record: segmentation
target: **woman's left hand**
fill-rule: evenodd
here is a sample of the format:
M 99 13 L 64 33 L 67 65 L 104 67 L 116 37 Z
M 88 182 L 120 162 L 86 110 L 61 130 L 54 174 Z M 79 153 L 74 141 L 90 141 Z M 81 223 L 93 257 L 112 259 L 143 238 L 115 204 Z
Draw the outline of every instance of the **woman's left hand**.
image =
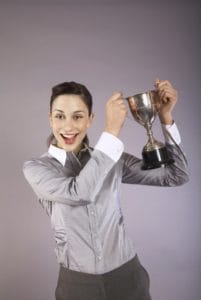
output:
M 177 93 L 177 91 L 176 91 L 168 80 L 162 80 L 156 79 L 155 84 L 155 86 L 159 96 L 160 102 L 159 116 L 161 123 L 166 124 L 172 124 L 173 122 L 172 112 L 176 104 L 178 98 Z

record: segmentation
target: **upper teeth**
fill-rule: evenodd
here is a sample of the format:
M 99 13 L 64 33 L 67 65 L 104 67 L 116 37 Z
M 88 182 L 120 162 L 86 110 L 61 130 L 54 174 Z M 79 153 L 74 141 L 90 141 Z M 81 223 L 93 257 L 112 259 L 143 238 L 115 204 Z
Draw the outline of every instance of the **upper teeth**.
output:
M 76 136 L 74 135 L 76 134 L 67 134 L 69 135 L 65 134 L 66 135 L 63 134 L 64 137 L 69 138 Z

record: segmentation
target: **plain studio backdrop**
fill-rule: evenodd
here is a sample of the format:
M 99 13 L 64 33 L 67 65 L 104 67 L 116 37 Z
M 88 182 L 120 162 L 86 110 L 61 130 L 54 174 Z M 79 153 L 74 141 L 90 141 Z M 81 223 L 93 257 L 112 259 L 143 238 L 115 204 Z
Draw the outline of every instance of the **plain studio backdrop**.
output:
M 36 197 L 24 178 L 22 172 L 23 161 L 38 156 L 46 151 L 46 138 L 50 132 L 48 121 L 49 98 L 52 86 L 60 82 L 73 80 L 85 84 L 93 94 L 95 118 L 89 133 L 92 147 L 96 143 L 104 127 L 104 107 L 106 101 L 113 91 L 122 91 L 126 96 L 152 89 L 155 78 L 169 79 L 179 92 L 179 100 L 174 112 L 174 118 L 180 130 L 183 147 L 188 158 L 190 174 L 190 182 L 183 186 L 171 188 L 148 187 L 123 185 L 122 204 L 127 230 L 133 241 L 142 262 L 149 272 L 151 279 L 151 292 L 153 300 L 201 300 L 201 210 L 200 197 L 201 191 L 200 168 L 201 148 L 200 125 L 201 112 L 200 95 L 200 38 L 201 34 L 200 27 L 201 8 L 200 1 L 165 1 L 91 0 L 67 1 L 54 0 L 19 1 L 0 1 L 0 129 L 1 133 L 0 156 L 1 187 L 0 192 L 0 300 L 53 300 L 58 273 L 58 266 L 54 250 L 54 242 L 49 219 L 38 202 Z M 139 156 L 147 138 L 144 128 L 128 117 L 120 136 L 127 151 Z M 162 140 L 160 124 L 157 119 L 154 125 L 155 136 Z

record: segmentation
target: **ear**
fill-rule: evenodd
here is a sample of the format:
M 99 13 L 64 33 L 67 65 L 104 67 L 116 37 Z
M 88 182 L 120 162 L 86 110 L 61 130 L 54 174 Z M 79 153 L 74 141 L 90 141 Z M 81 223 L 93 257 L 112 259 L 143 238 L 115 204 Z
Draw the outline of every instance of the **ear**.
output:
M 94 113 L 91 113 L 90 117 L 89 115 L 89 119 L 88 123 L 87 128 L 91 127 L 94 116 Z
M 51 128 L 52 128 L 52 115 L 50 111 L 48 114 L 49 123 Z

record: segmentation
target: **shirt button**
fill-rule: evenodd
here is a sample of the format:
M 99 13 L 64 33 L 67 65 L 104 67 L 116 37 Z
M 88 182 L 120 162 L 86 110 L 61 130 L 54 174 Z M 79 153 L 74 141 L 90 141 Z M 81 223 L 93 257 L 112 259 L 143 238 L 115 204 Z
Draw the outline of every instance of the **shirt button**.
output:
M 98 260 L 101 260 L 102 258 L 103 257 L 99 255 L 98 257 L 97 255 Z
M 95 212 L 93 211 L 90 212 L 92 213 L 90 214 L 95 215 Z

